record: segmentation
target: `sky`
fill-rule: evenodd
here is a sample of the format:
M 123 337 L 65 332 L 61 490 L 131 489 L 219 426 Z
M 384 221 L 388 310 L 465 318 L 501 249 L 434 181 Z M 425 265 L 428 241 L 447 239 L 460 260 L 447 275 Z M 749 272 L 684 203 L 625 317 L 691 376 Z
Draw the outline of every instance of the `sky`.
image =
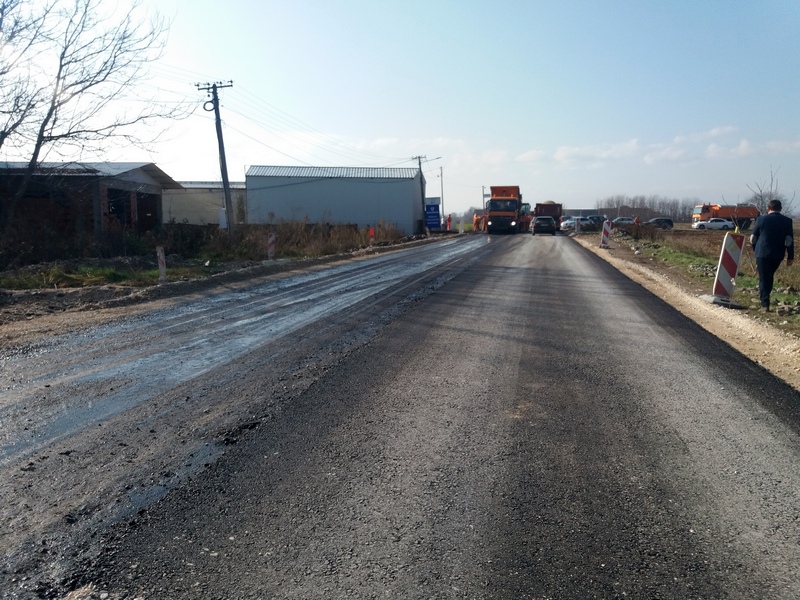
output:
M 366 0 L 142 0 L 139 12 L 158 13 L 170 23 L 164 55 L 151 65 L 146 85 L 167 101 L 181 100 L 194 110 L 190 117 L 174 123 L 145 151 L 119 147 L 108 159 L 154 162 L 177 181 L 221 181 L 213 113 L 203 109 L 208 97 L 195 84 L 233 82 L 219 91 L 229 180 L 243 182 L 249 165 L 417 167 L 420 155 L 429 196 L 444 196 L 444 213 L 459 213 L 481 205 L 483 191 L 492 185 L 519 185 L 527 202 L 557 201 L 572 209 L 591 208 L 612 195 L 651 196 L 728 203 L 743 202 L 773 178 L 789 200 L 800 190 L 800 8 L 798 0 L 721 1 L 525 0 L 405 0 L 401 2 Z

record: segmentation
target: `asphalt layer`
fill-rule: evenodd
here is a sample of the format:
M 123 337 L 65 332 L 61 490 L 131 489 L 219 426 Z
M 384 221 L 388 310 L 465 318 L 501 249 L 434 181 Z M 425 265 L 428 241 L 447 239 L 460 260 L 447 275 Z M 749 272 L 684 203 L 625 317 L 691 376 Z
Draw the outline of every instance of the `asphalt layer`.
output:
M 324 327 L 313 323 L 295 332 L 293 351 L 276 358 L 274 347 L 255 347 L 231 364 L 191 382 L 225 411 L 245 403 L 248 415 L 222 437 L 224 450 L 201 470 L 188 473 L 159 500 L 74 542 L 74 561 L 62 556 L 62 578 L 27 587 L 8 574 L 0 581 L 9 597 L 59 597 L 71 589 L 96 598 L 560 598 L 795 598 L 800 596 L 800 470 L 796 392 L 567 238 L 562 236 L 490 236 L 486 244 L 410 283 L 395 285 L 387 296 Z M 183 387 L 158 399 L 166 405 L 186 396 Z

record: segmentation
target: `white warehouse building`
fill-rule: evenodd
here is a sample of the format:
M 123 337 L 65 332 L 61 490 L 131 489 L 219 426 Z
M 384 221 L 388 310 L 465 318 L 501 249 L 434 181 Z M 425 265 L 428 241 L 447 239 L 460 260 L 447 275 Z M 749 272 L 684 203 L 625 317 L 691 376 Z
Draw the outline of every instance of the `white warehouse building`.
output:
M 352 224 L 364 227 L 382 222 L 393 225 L 405 235 L 421 232 L 424 225 L 424 179 L 419 169 L 411 168 L 251 166 L 246 172 L 247 222 L 251 224 L 266 224 L 284 221 L 307 221 L 311 223 Z

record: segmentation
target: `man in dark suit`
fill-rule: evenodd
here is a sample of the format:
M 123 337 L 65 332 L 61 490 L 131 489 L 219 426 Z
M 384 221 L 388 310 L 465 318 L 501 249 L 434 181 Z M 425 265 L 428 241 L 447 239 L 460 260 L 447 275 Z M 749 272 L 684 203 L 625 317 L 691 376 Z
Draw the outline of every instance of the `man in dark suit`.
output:
M 774 281 L 774 275 L 785 255 L 787 259 L 786 266 L 792 266 L 794 257 L 793 232 L 793 224 L 791 219 L 781 214 L 782 206 L 780 200 L 771 200 L 768 204 L 768 214 L 759 216 L 756 222 L 750 240 L 754 250 L 759 277 L 759 291 L 761 311 L 770 311 L 770 296 Z

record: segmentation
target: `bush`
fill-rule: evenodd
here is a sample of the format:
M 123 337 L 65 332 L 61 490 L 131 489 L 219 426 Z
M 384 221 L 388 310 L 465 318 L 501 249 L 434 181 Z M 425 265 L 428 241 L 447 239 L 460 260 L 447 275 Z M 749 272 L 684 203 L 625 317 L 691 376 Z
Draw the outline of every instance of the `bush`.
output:
M 268 258 L 269 234 L 275 233 L 277 257 L 301 257 L 333 255 L 370 245 L 369 228 L 359 228 L 355 225 L 338 225 L 310 223 L 304 220 L 280 222 L 273 225 L 238 225 L 234 236 L 214 225 L 203 226 L 171 222 L 164 225 L 157 230 L 140 235 L 120 227 L 106 232 L 100 237 L 83 234 L 62 237 L 44 229 L 33 231 L 28 229 L 0 242 L 0 270 L 14 269 L 29 265 L 76 259 L 155 256 L 157 246 L 163 246 L 166 254 L 174 254 L 189 259 L 212 259 L 218 261 L 243 260 L 264 260 Z M 374 226 L 374 243 L 381 244 L 399 240 L 402 236 L 395 226 L 381 222 Z

